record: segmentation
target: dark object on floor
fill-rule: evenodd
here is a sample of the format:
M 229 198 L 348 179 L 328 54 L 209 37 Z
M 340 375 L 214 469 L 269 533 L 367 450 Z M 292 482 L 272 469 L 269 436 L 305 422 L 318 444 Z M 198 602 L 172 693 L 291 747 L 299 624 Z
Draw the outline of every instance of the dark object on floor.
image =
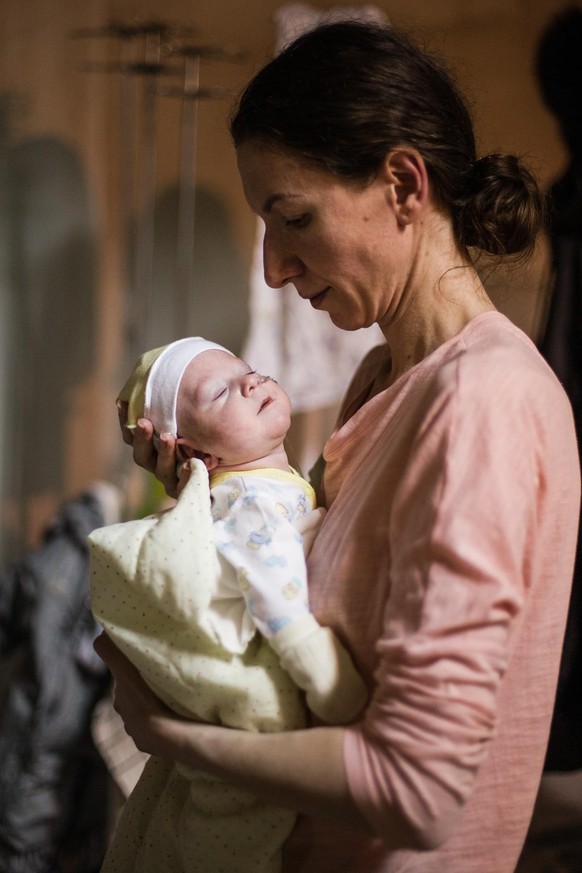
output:
M 65 504 L 44 536 L 42 545 L 0 574 L 0 870 L 4 873 L 96 873 L 104 854 L 107 835 L 107 772 L 90 739 L 90 717 L 96 702 L 108 689 L 109 677 L 91 646 L 98 629 L 88 606 L 89 574 L 88 533 L 105 522 L 101 505 L 95 495 L 89 492 Z

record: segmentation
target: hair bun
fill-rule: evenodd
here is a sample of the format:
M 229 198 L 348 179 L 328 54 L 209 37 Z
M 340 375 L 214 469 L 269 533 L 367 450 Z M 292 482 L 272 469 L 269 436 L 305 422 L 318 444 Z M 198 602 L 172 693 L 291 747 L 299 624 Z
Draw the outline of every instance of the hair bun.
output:
M 466 245 L 475 247 L 497 256 L 531 251 L 540 228 L 543 214 L 543 196 L 533 175 L 516 155 L 492 153 L 478 158 L 472 166 L 468 180 L 468 193 L 458 215 L 459 231 Z
M 471 177 L 477 190 L 487 190 L 492 193 L 505 184 L 514 185 L 516 192 L 524 185 L 524 168 L 517 156 L 513 154 L 492 153 L 477 158 L 472 167 Z M 530 176 L 529 171 L 525 169 L 525 175 Z

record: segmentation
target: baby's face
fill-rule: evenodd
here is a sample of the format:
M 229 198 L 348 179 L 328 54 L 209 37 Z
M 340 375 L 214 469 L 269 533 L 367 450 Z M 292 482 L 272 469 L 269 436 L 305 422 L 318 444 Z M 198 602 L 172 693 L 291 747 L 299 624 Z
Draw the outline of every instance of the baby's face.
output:
M 254 372 L 244 360 L 219 350 L 208 350 L 195 357 L 186 368 L 179 389 L 177 405 L 178 435 L 191 441 L 191 447 L 218 457 L 223 464 L 232 465 L 244 463 L 267 456 L 281 445 L 290 425 L 290 402 L 288 396 L 277 383 Z

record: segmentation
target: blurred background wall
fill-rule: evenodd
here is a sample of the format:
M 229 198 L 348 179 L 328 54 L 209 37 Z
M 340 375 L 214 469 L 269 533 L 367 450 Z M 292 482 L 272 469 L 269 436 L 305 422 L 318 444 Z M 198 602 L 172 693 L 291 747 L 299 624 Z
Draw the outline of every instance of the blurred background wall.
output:
M 234 95 L 274 50 L 277 36 L 274 17 L 283 4 L 272 0 L 167 0 L 163 3 L 131 0 L 2 0 L 0 15 L 0 452 L 0 560 L 6 561 L 34 543 L 56 504 L 100 478 L 126 486 L 131 453 L 119 438 L 113 399 L 136 352 L 194 330 L 241 350 L 249 329 L 248 295 L 257 225 L 243 198 L 226 124 Z M 535 48 L 545 25 L 565 4 L 557 0 L 378 0 L 374 7 L 445 57 L 472 103 L 480 151 L 516 151 L 526 158 L 545 186 L 560 170 L 566 157 L 554 123 L 542 104 L 532 68 Z M 184 80 L 183 59 L 167 50 L 186 43 L 221 50 L 200 59 L 199 84 L 205 93 L 198 102 L 195 173 L 188 133 L 194 104 L 170 93 Z M 538 279 L 535 263 L 528 273 L 499 282 L 499 305 L 532 334 L 540 308 L 530 290 Z M 180 202 L 179 180 L 186 170 L 187 219 L 194 222 L 193 241 L 180 268 L 176 255 Z M 164 23 L 169 30 L 138 43 L 126 34 L 151 22 Z M 163 67 L 128 70 L 123 64 L 145 60 Z M 190 271 L 191 299 L 185 299 L 183 270 Z M 339 5 L 320 0 L 310 6 L 323 12 Z M 189 166 L 181 165 L 180 150 L 185 147 Z M 147 146 L 152 129 L 155 133 L 155 150 Z

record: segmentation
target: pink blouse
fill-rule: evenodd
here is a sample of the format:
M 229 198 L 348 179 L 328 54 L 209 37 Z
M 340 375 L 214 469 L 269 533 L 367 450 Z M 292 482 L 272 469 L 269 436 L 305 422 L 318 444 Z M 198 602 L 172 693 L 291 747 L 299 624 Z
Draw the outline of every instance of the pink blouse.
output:
M 350 650 L 372 693 L 364 720 L 346 730 L 344 751 L 348 784 L 358 806 L 383 840 L 321 822 L 302 818 L 287 844 L 284 870 L 292 873 L 513 873 L 531 815 L 545 755 L 571 582 L 580 498 L 579 464 L 572 414 L 560 384 L 527 337 L 496 311 L 481 315 L 387 389 L 367 400 L 375 373 L 388 366 L 386 347 L 375 349 L 367 357 L 353 383 L 346 404 L 352 414 L 326 444 L 325 501 L 329 510 L 309 558 L 310 595 L 317 620 L 334 628 Z

